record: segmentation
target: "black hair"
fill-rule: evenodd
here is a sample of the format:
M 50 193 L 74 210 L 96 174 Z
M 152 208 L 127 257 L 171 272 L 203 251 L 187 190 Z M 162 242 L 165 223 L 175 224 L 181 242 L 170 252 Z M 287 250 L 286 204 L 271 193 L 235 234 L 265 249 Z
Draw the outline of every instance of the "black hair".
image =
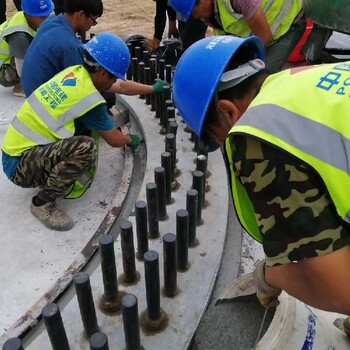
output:
M 103 5 L 102 0 L 64 0 L 64 12 L 69 13 L 67 14 L 72 14 L 75 12 L 83 11 L 85 14 L 94 16 L 101 17 L 103 13 Z

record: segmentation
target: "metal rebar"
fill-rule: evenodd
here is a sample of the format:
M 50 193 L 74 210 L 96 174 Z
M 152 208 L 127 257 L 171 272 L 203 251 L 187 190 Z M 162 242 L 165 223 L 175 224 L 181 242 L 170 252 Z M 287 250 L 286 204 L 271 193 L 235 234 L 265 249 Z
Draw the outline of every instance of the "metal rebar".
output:
M 127 220 L 122 220 L 120 224 L 121 236 L 122 259 L 123 263 L 123 268 L 124 272 L 123 277 L 124 282 L 129 283 L 134 283 L 137 277 L 136 273 L 135 254 L 133 238 L 133 230 L 132 223 Z
M 132 77 L 133 81 L 137 82 L 139 81 L 138 78 L 138 65 L 139 63 L 138 58 L 134 57 L 133 57 L 131 61 L 132 69 Z
M 118 286 L 116 265 L 115 258 L 114 245 L 114 241 L 112 235 L 102 235 L 99 240 L 100 255 L 101 261 L 101 267 L 103 279 L 104 291 L 104 298 L 108 301 L 113 301 L 117 299 L 118 295 Z
M 90 350 L 109 350 L 108 340 L 107 335 L 101 332 L 97 332 L 91 336 L 89 340 Z
M 167 99 L 166 101 L 165 99 L 164 109 L 163 114 L 164 112 L 163 124 L 162 124 L 165 130 L 169 129 L 168 128 L 168 124 L 169 114 L 168 108 L 174 108 L 173 105 L 173 101 L 171 99 Z M 173 115 L 169 116 L 171 117 L 175 116 Z M 170 113 L 171 115 L 171 110 Z
M 159 269 L 159 257 L 156 251 L 151 250 L 146 252 L 144 256 L 145 279 L 146 287 L 147 310 L 148 318 L 151 320 L 158 320 L 160 317 L 160 292 Z
M 139 260 L 143 260 L 144 253 L 149 250 L 148 249 L 148 230 L 147 223 L 147 203 L 144 201 L 137 201 L 135 204 L 136 229 L 137 241 L 137 255 L 136 255 Z
M 159 79 L 164 80 L 165 78 L 165 60 L 163 59 L 159 59 L 158 70 Z
M 132 71 L 131 64 L 129 64 L 127 71 L 127 80 L 131 80 L 132 78 Z M 128 43 L 127 46 L 131 57 L 133 57 L 133 47 L 131 43 Z
M 202 206 L 204 206 L 205 202 L 205 188 L 206 182 L 207 164 L 207 156 L 201 154 L 197 156 L 196 161 L 196 170 L 204 172 L 203 173 L 203 185 L 202 202 Z
M 139 62 L 138 65 L 138 78 L 140 83 L 143 84 L 144 84 L 145 81 L 144 74 L 145 63 L 143 62 Z M 142 99 L 145 99 L 145 94 L 141 94 L 138 96 Z
M 175 107 L 173 106 L 169 106 L 166 110 L 166 117 L 164 121 L 165 126 L 167 131 L 167 133 L 173 133 L 176 137 L 177 132 L 177 129 L 178 125 L 175 118 Z M 170 124 L 172 127 L 172 129 L 170 129 Z
M 139 323 L 138 308 L 138 304 L 137 297 L 132 294 L 126 294 L 122 299 L 122 311 L 123 325 L 125 338 L 126 350 L 140 350 L 141 348 L 140 338 Z
M 151 85 L 151 72 L 150 67 L 146 67 L 144 68 L 145 84 L 147 85 Z M 144 102 L 148 105 L 152 104 L 151 103 L 151 94 L 146 94 L 145 97 L 146 97 L 145 99 L 146 101 Z
M 170 64 L 166 64 L 165 67 L 165 80 L 170 84 L 171 84 L 172 78 L 172 66 Z
M 24 350 L 21 340 L 17 337 L 12 337 L 14 338 L 9 338 L 8 341 L 7 339 L 3 345 L 2 350 Z
M 95 308 L 91 288 L 89 277 L 87 273 L 83 272 L 79 272 L 74 279 L 74 283 L 77 297 L 81 316 L 85 332 L 88 337 L 92 336 L 94 333 L 98 332 L 98 327 Z
M 176 139 L 174 134 L 167 133 L 165 136 L 165 151 L 170 153 L 171 155 L 171 167 L 172 181 L 174 181 L 175 172 L 176 164 Z
M 154 84 L 156 79 L 157 79 L 157 59 L 155 58 L 150 58 L 151 79 L 151 84 Z M 156 110 L 155 105 L 156 107 L 156 101 L 155 103 L 156 97 L 154 93 L 152 93 L 151 96 L 151 111 L 155 111 Z
M 156 185 L 157 183 L 158 195 L 158 200 L 159 218 L 160 220 L 164 220 L 168 217 L 167 213 L 166 204 L 166 199 L 165 178 L 165 169 L 162 167 L 156 167 L 154 170 L 154 176 Z
M 181 209 L 176 212 L 176 241 L 177 263 L 177 268 L 179 271 L 183 271 L 187 270 L 188 266 L 188 246 L 189 242 L 188 229 L 188 213 L 186 209 Z
M 44 322 L 50 341 L 53 350 L 68 350 L 70 349 L 65 329 L 62 320 L 59 308 L 58 308 L 57 304 L 53 303 L 48 303 L 42 310 L 41 314 L 43 318 Z
M 197 218 L 198 196 L 198 191 L 194 189 L 191 189 L 187 191 L 186 198 L 186 210 L 188 211 L 189 217 L 189 246 L 191 247 L 195 246 L 196 240 L 196 232 Z
M 197 216 L 197 225 L 199 225 L 202 221 L 202 204 L 201 206 L 202 200 L 204 185 L 203 186 L 204 181 L 204 175 L 202 171 L 197 170 L 193 172 L 193 177 L 192 188 L 198 191 L 198 197 Z
M 137 45 L 134 49 L 134 57 L 136 57 L 140 62 L 142 58 L 141 55 L 141 48 L 138 46 Z
M 163 236 L 163 249 L 164 271 L 164 294 L 169 297 L 175 296 L 177 289 L 177 275 L 176 252 L 176 235 L 172 233 L 168 233 Z
M 158 199 L 158 193 L 157 184 L 155 183 L 147 183 L 146 186 L 147 209 L 148 216 L 149 232 L 149 237 L 152 238 L 158 238 L 159 236 L 159 222 Z
M 143 50 L 143 61 L 145 65 L 145 67 L 149 67 L 149 51 L 145 50 L 144 52 Z
M 172 178 L 171 169 L 172 171 L 171 162 L 171 154 L 168 152 L 162 152 L 161 155 L 161 166 L 164 168 L 165 172 L 165 186 L 166 200 L 166 204 L 170 204 L 171 202 L 171 186 Z

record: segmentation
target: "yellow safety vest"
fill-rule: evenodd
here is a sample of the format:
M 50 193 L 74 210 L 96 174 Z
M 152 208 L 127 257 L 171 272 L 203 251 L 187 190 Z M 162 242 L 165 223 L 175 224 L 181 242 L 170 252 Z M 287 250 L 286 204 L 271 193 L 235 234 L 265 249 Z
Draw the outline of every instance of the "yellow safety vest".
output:
M 232 194 L 239 219 L 245 230 L 258 240 L 262 238 L 257 223 L 252 205 L 244 188 L 235 177 L 232 164 L 232 151 L 229 140 L 237 134 L 251 136 L 278 147 L 308 164 L 320 175 L 340 216 L 345 222 L 350 223 L 350 132 L 348 116 L 349 112 L 350 78 L 350 62 L 298 68 L 283 71 L 269 77 L 264 83 L 260 92 L 240 119 L 232 128 L 226 141 L 225 148 L 230 170 Z
M 96 89 L 92 82 L 89 74 L 83 66 L 77 65 L 66 69 L 58 74 L 35 90 L 25 101 L 9 127 L 5 135 L 2 147 L 3 151 L 11 156 L 21 156 L 24 151 L 38 145 L 44 145 L 74 136 L 75 130 L 74 120 L 80 117 L 99 104 L 105 103 L 105 99 L 101 95 Z M 90 185 L 96 170 L 90 169 L 86 175 L 82 185 L 77 183 L 78 193 L 71 195 L 71 198 L 76 198 L 81 195 Z
M 293 22 L 298 14 L 302 9 L 302 0 L 263 0 L 261 6 L 265 14 L 268 23 L 272 32 L 272 42 L 277 40 L 288 31 Z M 215 35 L 230 34 L 240 37 L 247 37 L 253 35 L 253 34 L 246 21 L 241 14 L 234 11 L 231 4 L 231 0 L 214 0 L 215 18 L 222 28 L 223 29 L 215 29 Z
M 16 13 L 13 17 L 9 19 L 0 25 L 0 66 L 3 64 L 8 64 L 11 58 L 9 52 L 9 48 L 7 40 L 7 36 L 16 32 L 23 32 L 28 34 L 34 38 L 36 31 L 31 28 L 28 24 L 25 16 L 22 10 Z

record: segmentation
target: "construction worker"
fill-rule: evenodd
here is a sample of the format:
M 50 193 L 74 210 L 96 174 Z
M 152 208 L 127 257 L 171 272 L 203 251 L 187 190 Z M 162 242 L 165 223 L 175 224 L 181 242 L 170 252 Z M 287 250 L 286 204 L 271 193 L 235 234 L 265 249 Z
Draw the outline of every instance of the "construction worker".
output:
M 175 103 L 182 117 L 209 151 L 223 146 L 236 211 L 241 224 L 248 233 L 262 243 L 266 258 L 257 265 L 255 277 L 258 298 L 263 305 L 268 306 L 275 302 L 282 290 L 302 301 L 317 308 L 346 314 L 350 314 L 350 290 L 349 285 L 350 263 L 350 202 L 349 198 L 350 184 L 348 161 L 350 155 L 348 125 L 348 104 L 350 73 L 350 62 L 316 66 L 298 67 L 268 76 L 264 68 L 264 47 L 260 39 L 254 36 L 245 39 L 228 36 L 213 36 L 201 40 L 189 47 L 182 56 L 176 68 L 173 81 L 173 94 Z
M 75 34 L 88 32 L 91 27 L 97 24 L 97 20 L 103 14 L 103 5 L 101 0 L 69 0 L 64 3 L 64 13 L 49 18 L 42 28 L 40 28 L 27 53 L 22 72 L 22 87 L 27 97 L 38 87 L 50 79 L 56 74 L 69 66 L 83 63 L 82 48 L 82 43 Z M 109 99 L 111 94 L 115 97 L 115 93 L 130 95 L 160 93 L 163 89 L 165 82 L 161 80 L 157 81 L 154 85 L 148 85 L 130 81 L 118 80 L 109 90 L 106 98 Z M 115 103 L 112 102 L 109 107 Z
M 140 140 L 137 134 L 126 135 L 117 129 L 108 114 L 105 100 L 99 92 L 108 89 L 115 83 L 116 79 L 124 79 L 125 73 L 130 62 L 130 55 L 127 47 L 123 41 L 115 35 L 110 33 L 103 33 L 96 36 L 84 46 L 84 63 L 67 68 L 36 89 L 24 103 L 17 113 L 4 138 L 2 148 L 2 157 L 3 169 L 8 178 L 15 184 L 21 187 L 40 187 L 39 193 L 33 198 L 30 206 L 32 214 L 48 227 L 54 230 L 70 230 L 75 222 L 65 213 L 57 208 L 55 200 L 65 194 L 77 182 L 86 187 L 81 189 L 82 194 L 90 184 L 94 174 L 93 168 L 96 164 L 97 146 L 95 141 L 92 137 L 83 135 L 76 135 L 75 121 L 80 121 L 86 128 L 96 131 L 111 147 L 122 147 L 127 146 L 135 150 L 139 145 Z
M 178 12 L 187 20 L 191 14 L 196 18 L 203 20 L 208 26 L 213 27 L 216 35 L 225 34 L 229 34 L 240 37 L 247 37 L 254 34 L 262 40 L 266 49 L 266 58 L 265 62 L 268 70 L 272 72 L 280 71 L 304 32 L 306 25 L 306 21 L 303 12 L 301 0 L 278 0 L 274 1 L 266 0 L 248 0 L 244 1 L 234 0 L 170 0 L 173 8 Z
M 42 23 L 49 15 L 53 11 L 54 6 L 51 0 L 22 0 L 22 11 L 17 12 L 12 18 L 3 23 L 0 27 L 0 34 L 1 38 L 0 49 L 0 83 L 2 86 L 9 87 L 13 86 L 13 94 L 16 96 L 24 97 L 20 82 L 23 61 L 29 46 L 35 35 L 37 30 Z

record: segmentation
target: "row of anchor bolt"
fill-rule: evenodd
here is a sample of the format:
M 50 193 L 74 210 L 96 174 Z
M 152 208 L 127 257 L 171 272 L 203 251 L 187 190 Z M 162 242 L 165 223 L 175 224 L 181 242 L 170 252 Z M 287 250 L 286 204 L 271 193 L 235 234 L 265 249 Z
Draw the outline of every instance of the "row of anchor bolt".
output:
M 139 318 L 137 296 L 119 290 L 118 281 L 124 285 L 131 285 L 139 282 L 140 274 L 136 269 L 132 222 L 122 219 L 120 227 L 123 273 L 118 279 L 117 272 L 113 237 L 109 235 L 100 236 L 99 243 L 104 292 L 99 304 L 100 309 L 107 315 L 122 313 L 126 350 L 141 350 L 139 325 L 147 333 L 158 332 L 166 327 L 168 320 L 166 312 L 160 306 L 159 253 L 149 249 L 148 240 L 160 238 L 159 221 L 168 219 L 166 206 L 173 202 L 171 194 L 179 185 L 175 178 L 181 173 L 176 164 L 176 138 L 178 126 L 171 94 L 172 67 L 156 56 L 149 56 L 149 51 L 143 51 L 138 47 L 133 48 L 128 44 L 132 59 L 131 64 L 127 73 L 127 78 L 141 83 L 152 84 L 157 79 L 166 80 L 169 85 L 165 85 L 161 95 L 140 95 L 155 113 L 155 117 L 160 119 L 160 133 L 165 135 L 165 150 L 161 154 L 161 165 L 154 169 L 154 182 L 146 184 L 146 201 L 136 201 L 135 206 L 137 248 L 136 258 L 144 263 L 147 309 L 142 312 Z M 196 137 L 192 132 L 190 140 L 194 142 L 194 149 L 197 153 L 196 168 L 192 174 L 192 188 L 186 192 L 186 209 L 179 209 L 176 213 L 176 235 L 172 233 L 165 233 L 162 238 L 163 246 L 163 273 L 164 279 L 163 294 L 167 297 L 175 297 L 178 291 L 177 280 L 177 272 L 184 272 L 189 269 L 188 248 L 199 244 L 196 235 L 196 226 L 202 224 L 202 208 L 206 206 L 205 198 L 208 154 L 199 144 Z M 109 350 L 108 338 L 98 327 L 95 307 L 88 273 L 79 272 L 74 279 L 74 284 L 84 331 L 89 340 L 90 350 Z M 41 313 L 53 350 L 69 350 L 70 348 L 58 305 L 51 302 L 43 308 Z M 23 350 L 23 344 L 19 338 L 10 338 L 4 344 L 2 350 Z

